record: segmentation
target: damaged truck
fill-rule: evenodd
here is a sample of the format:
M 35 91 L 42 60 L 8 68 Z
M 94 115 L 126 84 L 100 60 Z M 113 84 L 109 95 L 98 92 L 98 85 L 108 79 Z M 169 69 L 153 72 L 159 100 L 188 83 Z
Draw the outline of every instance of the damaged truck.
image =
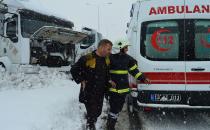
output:
M 81 43 L 82 39 L 87 39 L 88 35 L 84 33 L 75 31 L 73 29 L 74 24 L 72 22 L 45 12 L 32 10 L 30 7 L 20 5 L 16 6 L 7 4 L 2 2 L 0 5 L 0 65 L 8 71 L 11 72 L 15 72 L 20 69 L 27 73 L 26 71 L 33 71 L 37 72 L 41 66 L 52 67 L 65 68 L 65 66 L 68 71 L 70 65 L 75 62 L 76 57 L 75 48 L 76 44 Z

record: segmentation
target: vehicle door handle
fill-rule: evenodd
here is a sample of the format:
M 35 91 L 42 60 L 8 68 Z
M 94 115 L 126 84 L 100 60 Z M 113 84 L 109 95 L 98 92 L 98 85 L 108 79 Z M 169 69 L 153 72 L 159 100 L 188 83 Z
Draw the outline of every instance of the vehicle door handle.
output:
M 205 71 L 205 68 L 191 68 L 191 71 Z

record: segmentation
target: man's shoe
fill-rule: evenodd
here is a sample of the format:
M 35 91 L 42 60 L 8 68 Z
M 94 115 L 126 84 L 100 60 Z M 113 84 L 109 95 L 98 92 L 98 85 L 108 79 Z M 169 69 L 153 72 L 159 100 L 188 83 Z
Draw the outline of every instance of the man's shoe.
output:
M 86 126 L 86 130 L 96 130 L 95 124 L 87 124 Z
M 106 126 L 107 126 L 107 130 L 115 130 L 116 119 L 115 121 L 115 119 L 108 118 Z

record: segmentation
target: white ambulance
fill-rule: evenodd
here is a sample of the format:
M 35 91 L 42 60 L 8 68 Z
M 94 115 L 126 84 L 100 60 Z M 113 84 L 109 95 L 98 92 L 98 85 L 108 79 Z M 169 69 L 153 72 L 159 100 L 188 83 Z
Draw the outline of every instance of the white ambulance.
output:
M 132 110 L 141 107 L 150 110 L 154 108 L 173 108 L 206 109 L 210 109 L 210 0 L 142 0 L 133 4 L 130 13 L 131 21 L 126 25 L 128 26 L 127 35 L 129 40 L 132 45 L 130 48 L 130 53 L 138 62 L 139 69 L 151 80 L 151 84 L 149 85 L 142 83 L 138 85 L 131 79 L 130 84 L 134 91 L 129 96 L 128 104 L 131 111 Z
M 63 71 L 70 70 L 70 65 L 75 62 L 76 57 L 75 48 L 75 44 L 78 43 L 88 35 L 80 32 L 74 31 L 73 28 L 74 24 L 70 21 L 62 18 L 61 17 L 46 10 L 38 6 L 27 4 L 31 1 L 8 0 L 4 0 L 0 5 L 0 65 L 4 67 L 7 71 L 12 72 L 16 72 L 18 69 L 26 73 L 30 73 L 37 72 L 41 66 L 52 67 L 56 67 Z

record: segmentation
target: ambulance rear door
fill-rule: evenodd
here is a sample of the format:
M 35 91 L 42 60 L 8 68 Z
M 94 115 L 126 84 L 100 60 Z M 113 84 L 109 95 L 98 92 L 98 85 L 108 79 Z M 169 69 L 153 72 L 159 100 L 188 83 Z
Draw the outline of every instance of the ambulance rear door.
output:
M 184 17 L 185 17 L 184 13 L 169 13 L 168 9 L 169 7 L 176 8 L 176 5 L 180 7 L 184 6 L 184 1 L 172 1 L 164 0 L 164 3 L 157 0 L 152 1 L 145 1 L 141 3 L 139 12 L 145 12 L 140 14 L 139 18 L 140 20 L 141 26 L 139 46 L 140 50 L 139 49 L 140 54 L 137 59 L 140 59 L 139 63 L 140 65 L 140 69 L 151 79 L 152 83 L 149 87 L 145 85 L 141 85 L 140 89 L 147 90 L 170 91 L 185 91 L 185 66 L 184 47 L 185 49 L 184 40 L 184 36 L 185 24 Z M 164 11 L 166 7 L 166 11 Z
M 186 42 L 186 90 L 189 91 L 194 91 L 201 92 L 205 91 L 208 96 L 208 91 L 210 91 L 210 4 L 209 6 L 210 0 L 200 0 L 198 1 L 186 0 L 186 6 L 189 6 L 190 11 L 186 12 L 186 17 L 188 25 L 186 32 L 186 39 L 188 39 Z

